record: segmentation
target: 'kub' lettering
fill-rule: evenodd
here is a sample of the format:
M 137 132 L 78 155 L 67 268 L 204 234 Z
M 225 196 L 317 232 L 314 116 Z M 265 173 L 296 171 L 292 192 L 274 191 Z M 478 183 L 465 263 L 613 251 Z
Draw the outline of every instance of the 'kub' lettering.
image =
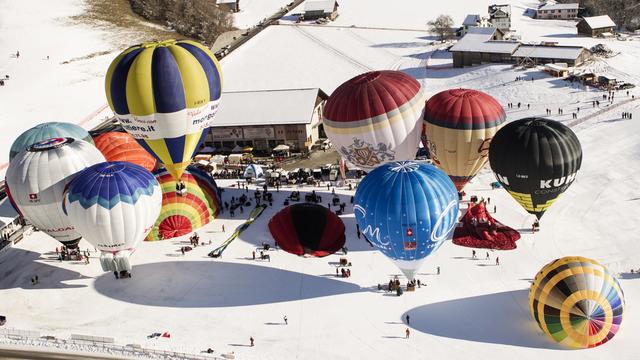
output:
M 540 183 L 540 188 L 543 189 L 548 189 L 554 187 L 558 187 L 570 183 L 575 179 L 576 173 L 574 173 L 568 176 L 559 178 L 547 180 L 541 180 Z

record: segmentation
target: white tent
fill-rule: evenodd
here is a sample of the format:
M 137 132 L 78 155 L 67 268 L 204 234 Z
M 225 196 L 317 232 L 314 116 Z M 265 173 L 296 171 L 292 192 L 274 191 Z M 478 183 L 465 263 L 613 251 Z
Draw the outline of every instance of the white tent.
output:
M 246 168 L 243 177 L 246 178 L 259 178 L 264 177 L 264 173 L 262 168 L 260 165 L 254 164 L 249 164 Z
M 272 150 L 275 151 L 288 151 L 290 148 L 290 146 L 282 144 L 281 144 L 277 146 Z

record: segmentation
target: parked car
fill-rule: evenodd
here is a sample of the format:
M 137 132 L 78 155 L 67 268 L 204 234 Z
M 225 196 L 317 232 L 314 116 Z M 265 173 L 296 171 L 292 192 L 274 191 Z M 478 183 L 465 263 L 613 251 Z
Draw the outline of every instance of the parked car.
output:
M 336 169 L 331 169 L 333 170 L 330 170 L 329 180 L 333 182 L 338 180 L 339 171 Z
M 313 169 L 313 177 L 317 180 L 322 180 L 322 170 L 319 168 L 315 168 L 317 169 Z

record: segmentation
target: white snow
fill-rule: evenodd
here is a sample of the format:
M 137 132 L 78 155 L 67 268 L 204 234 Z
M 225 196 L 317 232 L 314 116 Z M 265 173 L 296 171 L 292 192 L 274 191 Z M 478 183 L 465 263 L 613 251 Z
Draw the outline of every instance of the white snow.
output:
M 262 21 L 262 20 L 271 16 L 294 0 L 240 0 L 240 11 L 232 15 L 234 20 L 234 26 L 241 29 L 248 28 L 255 26 Z
M 212 240 L 212 246 L 198 247 L 182 257 L 178 247 L 189 244 L 186 238 L 142 244 L 133 256 L 133 278 L 116 281 L 112 275 L 101 271 L 94 251 L 90 265 L 77 262 L 57 262 L 53 249 L 60 244 L 42 233 L 33 234 L 0 256 L 0 313 L 8 317 L 7 326 L 68 338 L 72 333 L 116 338 L 118 344 L 138 343 L 145 347 L 193 353 L 212 347 L 219 354 L 234 351 L 238 359 L 419 359 L 632 359 L 640 358 L 636 335 L 640 330 L 640 280 L 627 272 L 639 266 L 640 245 L 637 220 L 640 183 L 640 124 L 640 102 L 619 91 L 612 106 L 602 99 L 603 92 L 572 85 L 533 69 L 523 71 L 506 64 L 457 69 L 445 68 L 449 59 L 427 32 L 350 28 L 350 24 L 417 29 L 440 12 L 452 13 L 461 21 L 467 13 L 486 14 L 486 2 L 473 0 L 440 2 L 408 0 L 400 4 L 369 0 L 341 1 L 336 26 L 272 26 L 222 60 L 226 91 L 320 87 L 327 93 L 352 76 L 374 69 L 401 69 L 420 80 L 430 95 L 447 88 L 466 87 L 485 91 L 504 104 L 515 103 L 514 109 L 507 109 L 509 120 L 564 109 L 564 114 L 549 117 L 568 123 L 578 107 L 581 124 L 573 126 L 583 145 L 584 161 L 576 181 L 543 217 L 539 234 L 528 233 L 532 220 L 504 190 L 488 190 L 494 177 L 486 167 L 466 191 L 487 198 L 497 206 L 496 218 L 517 229 L 525 229 L 515 251 L 490 252 L 491 260 L 469 260 L 471 250 L 448 243 L 428 259 L 419 277 L 427 286 L 399 297 L 376 291 L 376 286 L 399 272 L 385 257 L 355 236 L 354 219 L 349 200 L 353 192 L 340 187 L 336 191 L 348 205 L 346 215 L 348 258 L 353 263 L 351 279 L 336 278 L 334 265 L 340 254 L 321 259 L 306 259 L 271 250 L 271 263 L 251 260 L 251 253 L 262 241 L 272 242 L 266 223 L 282 206 L 283 199 L 292 188 L 283 189 L 267 211 L 216 260 L 205 256 L 248 216 L 248 210 L 232 219 L 226 214 L 199 231 L 203 241 Z M 65 18 L 81 11 L 82 1 L 49 2 L 0 0 L 0 74 L 9 73 L 12 79 L 0 91 L 0 156 L 7 159 L 11 141 L 23 130 L 45 120 L 79 121 L 104 104 L 103 75 L 114 53 L 61 65 L 63 61 L 114 48 L 102 41 L 102 30 L 69 23 Z M 529 281 L 544 264 L 564 255 L 580 255 L 595 258 L 620 275 L 627 302 L 621 330 L 612 341 L 598 348 L 578 351 L 561 350 L 540 331 L 529 315 L 527 296 Z M 624 41 L 576 37 L 575 22 L 531 19 L 521 15 L 536 3 L 512 1 L 513 25 L 526 41 L 557 41 L 562 45 L 586 46 L 604 43 L 620 55 L 592 62 L 587 68 L 640 84 L 640 37 Z M 241 193 L 233 188 L 234 181 L 222 180 L 225 201 Z M 411 339 L 404 340 L 403 316 L 411 314 Z M 147 334 L 169 331 L 172 338 L 146 339 Z M 621 120 L 622 111 L 633 112 L 634 120 Z M 33 287 L 28 279 L 37 273 L 41 283 Z M 256 339 L 256 347 L 247 347 L 250 335 Z M 536 81 L 513 81 L 519 75 Z M 601 108 L 592 108 L 595 99 L 601 100 Z M 326 187 L 315 189 L 328 198 Z M 441 267 L 442 275 L 434 275 L 436 265 Z M 9 57 L 20 49 L 20 59 Z M 499 255 L 501 266 L 491 265 Z M 286 313 L 290 324 L 281 324 Z

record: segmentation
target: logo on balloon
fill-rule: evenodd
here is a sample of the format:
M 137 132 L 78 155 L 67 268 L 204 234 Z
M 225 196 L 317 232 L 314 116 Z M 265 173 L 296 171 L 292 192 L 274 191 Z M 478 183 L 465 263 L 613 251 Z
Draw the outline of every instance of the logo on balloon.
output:
M 433 230 L 431 234 L 431 242 L 440 242 L 446 240 L 447 236 L 451 231 L 455 225 L 456 221 L 451 221 L 447 228 L 442 229 L 445 225 L 445 221 L 446 217 L 450 215 L 451 210 L 455 209 L 457 204 L 457 200 L 452 200 L 445 208 L 440 215 L 437 220 L 434 226 Z M 451 214 L 451 216 L 457 217 L 457 214 Z
M 354 137 L 353 142 L 348 148 L 343 146 L 341 149 L 342 154 L 352 163 L 364 166 L 372 167 L 376 166 L 382 162 L 389 160 L 393 160 L 395 157 L 395 151 L 388 149 L 391 147 L 386 144 L 379 142 L 376 149 L 373 145 L 362 140 Z

